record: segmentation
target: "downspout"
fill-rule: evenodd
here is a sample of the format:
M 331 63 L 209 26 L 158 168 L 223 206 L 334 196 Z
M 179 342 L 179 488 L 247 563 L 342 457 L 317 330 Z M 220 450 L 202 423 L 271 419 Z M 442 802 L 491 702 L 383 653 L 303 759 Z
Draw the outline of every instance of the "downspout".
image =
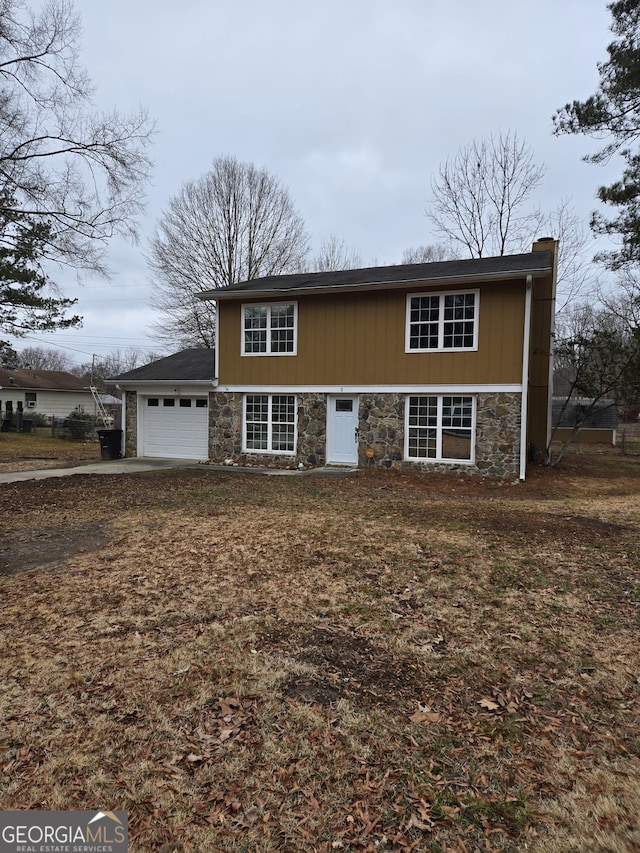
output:
M 520 480 L 524 481 L 526 476 L 527 452 L 527 428 L 528 406 L 529 367 L 532 300 L 532 286 L 533 278 L 530 273 L 526 278 L 525 309 L 524 320 L 522 374 L 521 415 L 520 456 Z
M 125 449 L 126 447 L 126 440 L 127 436 L 126 429 L 126 420 L 127 422 L 126 413 L 126 396 L 127 392 L 121 389 L 120 385 L 116 384 L 116 389 L 122 391 L 121 423 L 122 433 L 123 431 L 122 440 L 122 453 L 123 459 L 126 455 Z
M 219 306 L 216 302 L 216 310 L 214 324 L 214 336 L 215 334 L 214 343 L 214 379 L 217 385 L 219 377 L 219 352 L 220 348 L 219 343 Z

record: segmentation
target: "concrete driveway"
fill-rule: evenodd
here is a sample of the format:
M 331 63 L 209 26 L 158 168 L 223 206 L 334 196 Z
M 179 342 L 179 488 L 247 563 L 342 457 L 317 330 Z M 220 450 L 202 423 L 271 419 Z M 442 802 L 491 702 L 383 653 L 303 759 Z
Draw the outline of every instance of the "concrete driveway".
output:
M 204 470 L 260 474 L 274 476 L 326 476 L 343 477 L 354 473 L 358 470 L 348 466 L 308 469 L 303 471 L 254 467 L 209 465 L 192 460 L 142 457 L 118 459 L 65 468 L 51 468 L 27 471 L 0 473 L 0 484 L 57 477 L 63 477 L 79 474 L 118 474 L 135 473 L 165 469 L 198 467 Z
M 172 468 L 197 466 L 199 463 L 192 460 L 176 459 L 142 458 L 135 457 L 117 460 L 111 460 L 66 468 L 51 468 L 28 471 L 0 473 L 0 484 L 5 483 L 69 476 L 77 474 L 114 474 L 133 473 Z

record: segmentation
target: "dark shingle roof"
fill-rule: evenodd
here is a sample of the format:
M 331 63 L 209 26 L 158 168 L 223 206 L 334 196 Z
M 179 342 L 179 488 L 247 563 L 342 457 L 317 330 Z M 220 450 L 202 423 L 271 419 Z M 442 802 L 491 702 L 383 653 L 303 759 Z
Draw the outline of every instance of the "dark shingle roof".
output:
M 259 278 L 229 286 L 219 290 L 210 290 L 199 294 L 200 298 L 207 299 L 237 298 L 249 294 L 263 295 L 296 291 L 311 292 L 354 288 L 383 289 L 413 282 L 441 282 L 472 279 L 484 279 L 512 277 L 519 277 L 529 274 L 545 275 L 552 271 L 552 251 L 536 251 L 524 254 L 474 259 L 457 260 L 429 263 L 397 265 L 315 273 L 302 273 Z
M 184 350 L 114 377 L 114 381 L 124 382 L 153 381 L 206 381 L 214 379 L 215 369 L 215 349 L 194 348 Z
M 4 389 L 13 388 L 62 391 L 85 391 L 89 394 L 89 386 L 86 380 L 65 371 L 36 370 L 29 368 L 4 369 L 0 367 L 0 386 Z
M 567 402 L 565 398 L 554 397 L 552 401 L 552 427 L 574 427 L 577 422 L 582 419 L 584 413 L 591 405 L 591 399 L 573 398 Z M 618 411 L 614 400 L 604 399 L 598 402 L 589 417 L 581 423 L 580 428 L 585 429 L 589 428 L 598 429 L 616 429 L 618 425 Z

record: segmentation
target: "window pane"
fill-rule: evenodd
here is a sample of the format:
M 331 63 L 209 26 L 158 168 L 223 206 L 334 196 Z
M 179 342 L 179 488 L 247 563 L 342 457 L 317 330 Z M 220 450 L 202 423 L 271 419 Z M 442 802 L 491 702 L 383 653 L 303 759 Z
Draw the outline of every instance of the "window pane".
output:
M 437 450 L 437 397 L 417 396 L 411 396 L 409 402 L 408 456 L 412 458 L 435 458 Z
M 190 408 L 192 404 L 191 400 L 189 399 L 180 399 L 179 404 L 180 408 Z
M 246 427 L 246 443 L 247 449 L 260 450 L 267 450 L 268 432 L 267 424 L 257 423 L 251 423 L 247 422 Z
M 208 403 L 207 399 L 203 398 L 199 398 L 195 400 L 196 408 L 206 408 L 208 407 Z
M 472 414 L 473 406 L 471 397 L 455 396 L 444 396 L 442 408 L 442 457 L 446 459 L 470 459 L 472 450 L 471 437 Z
M 288 305 L 275 305 L 271 307 L 271 351 L 275 353 L 282 352 L 293 352 L 294 348 L 294 304 Z
M 272 330 L 271 335 L 271 351 L 275 353 L 282 352 L 293 352 L 294 348 L 294 333 L 293 328 L 289 329 L 280 329 Z
M 175 399 L 173 398 L 164 398 L 163 401 L 163 406 L 166 407 L 175 407 Z
M 268 311 L 266 306 L 254 306 L 244 308 L 244 326 L 245 330 L 258 329 L 266 329 L 267 325 L 267 315 Z
M 268 397 L 265 395 L 248 395 L 246 402 L 246 417 L 247 421 L 262 421 L 266 422 L 268 419 Z
M 159 399 L 157 398 L 148 398 L 147 403 L 148 407 L 158 407 L 159 405 Z
M 275 305 L 271 307 L 271 324 L 272 328 L 293 328 L 294 322 L 294 304 L 288 305 Z
M 420 349 L 437 348 L 438 344 L 439 296 L 425 296 L 423 297 L 411 297 L 410 302 L 410 331 L 409 348 L 414 349 Z
M 443 347 L 448 348 L 466 348 L 473 347 L 474 340 L 475 296 L 472 292 L 465 294 L 449 294 L 444 296 L 444 326 Z
M 267 348 L 267 335 L 266 331 L 245 331 L 244 338 L 244 351 L 248 353 L 253 353 L 266 352 Z
M 469 430 L 461 431 L 456 430 L 454 431 L 443 430 L 442 441 L 442 459 L 455 459 L 466 460 L 471 459 L 471 434 Z

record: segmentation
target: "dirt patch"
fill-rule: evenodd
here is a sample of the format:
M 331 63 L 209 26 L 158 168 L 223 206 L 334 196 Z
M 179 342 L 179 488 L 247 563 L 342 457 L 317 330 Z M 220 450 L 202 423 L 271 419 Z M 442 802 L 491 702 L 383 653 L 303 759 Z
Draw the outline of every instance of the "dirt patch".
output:
M 399 701 L 410 703 L 423 697 L 424 689 L 424 678 L 421 665 L 414 659 L 405 659 L 392 655 L 384 646 L 372 639 L 337 629 L 318 628 L 303 635 L 288 646 L 280 645 L 280 650 L 286 650 L 294 655 L 296 661 L 317 668 L 317 676 L 312 679 L 307 676 L 293 678 L 288 682 L 284 691 L 287 696 L 298 696 L 307 700 L 327 704 L 341 697 L 348 697 L 360 705 L 397 706 Z
M 3 535 L 0 547 L 0 575 L 8 575 L 43 568 L 62 563 L 71 558 L 106 548 L 112 537 L 106 528 L 106 522 L 93 522 L 81 524 L 61 526 L 54 521 L 47 526 L 41 526 L 36 529 L 26 529 L 15 528 Z

